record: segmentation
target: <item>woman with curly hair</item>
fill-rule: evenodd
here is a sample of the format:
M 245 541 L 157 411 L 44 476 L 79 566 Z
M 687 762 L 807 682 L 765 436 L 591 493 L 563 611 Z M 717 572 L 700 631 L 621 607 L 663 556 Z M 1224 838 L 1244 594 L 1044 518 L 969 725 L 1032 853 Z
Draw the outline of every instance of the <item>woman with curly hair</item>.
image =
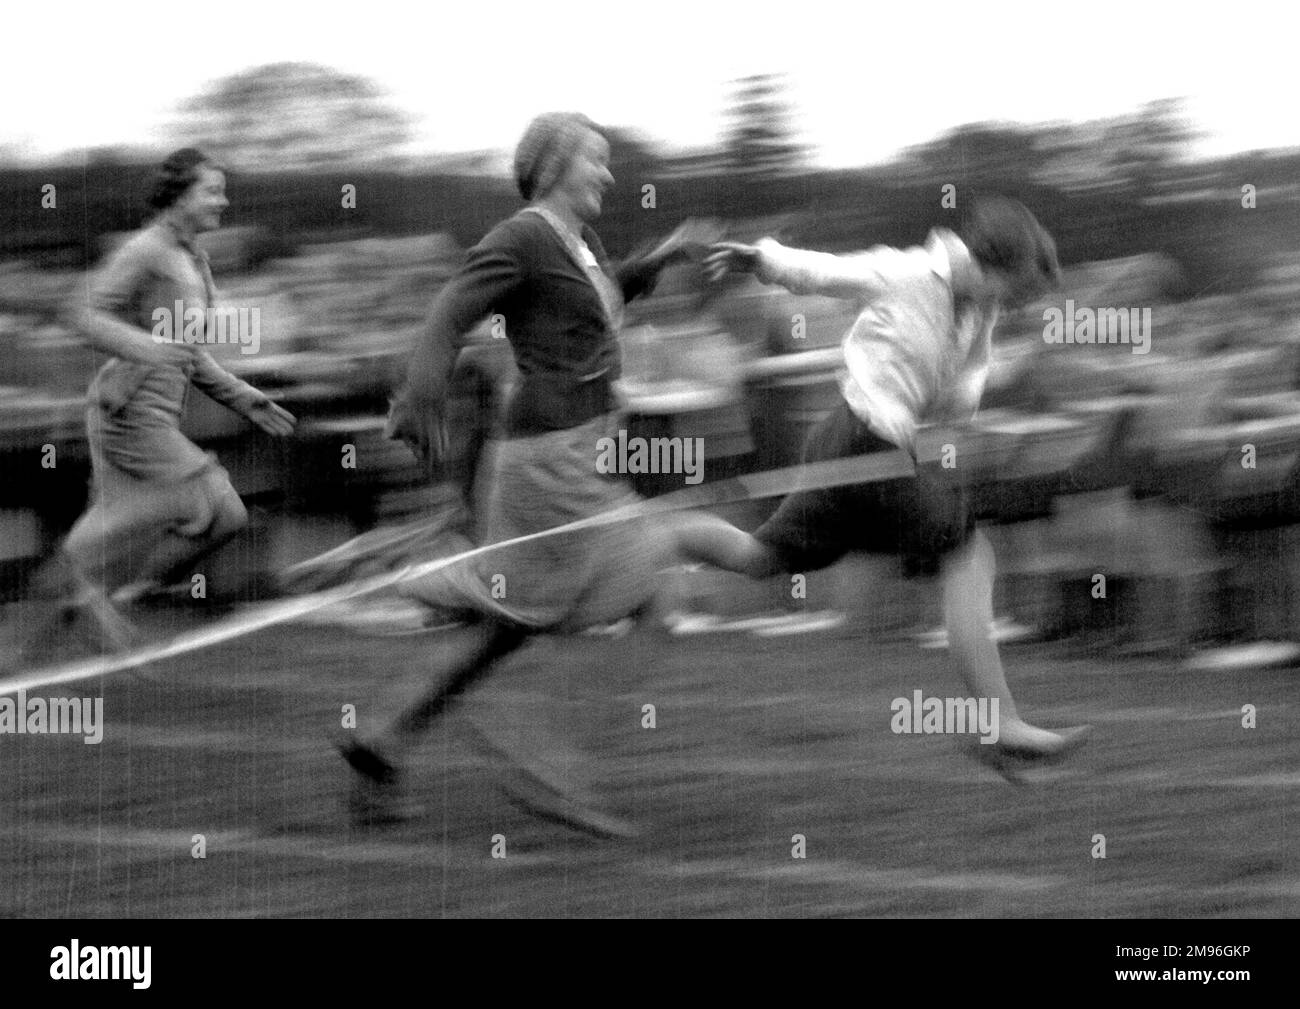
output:
M 128 595 L 161 584 L 235 535 L 245 526 L 248 516 L 223 467 L 180 432 L 181 417 L 192 384 L 271 435 L 290 435 L 296 419 L 262 393 L 224 370 L 204 347 L 215 291 L 206 255 L 196 244 L 197 235 L 218 228 L 227 205 L 224 172 L 199 151 L 188 147 L 169 155 L 156 173 L 149 204 L 157 215 L 111 254 L 69 314 L 71 323 L 95 350 L 109 356 L 90 385 L 86 426 L 93 469 L 92 504 L 71 530 L 59 559 L 65 578 L 76 584 L 72 602 L 95 617 L 112 644 L 122 647 L 131 637 L 131 627 L 111 604 L 106 593 L 129 584 Z M 160 329 L 165 315 L 172 325 Z

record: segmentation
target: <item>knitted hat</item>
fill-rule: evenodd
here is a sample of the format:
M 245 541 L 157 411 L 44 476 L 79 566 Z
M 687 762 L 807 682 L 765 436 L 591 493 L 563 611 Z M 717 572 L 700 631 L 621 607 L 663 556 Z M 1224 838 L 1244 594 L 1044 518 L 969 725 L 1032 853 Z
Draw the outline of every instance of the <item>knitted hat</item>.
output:
M 574 155 L 588 131 L 600 131 L 595 123 L 580 113 L 555 112 L 539 115 L 528 126 L 516 149 L 514 161 L 514 175 L 519 190 L 524 199 L 529 200 L 542 197 L 562 179 Z

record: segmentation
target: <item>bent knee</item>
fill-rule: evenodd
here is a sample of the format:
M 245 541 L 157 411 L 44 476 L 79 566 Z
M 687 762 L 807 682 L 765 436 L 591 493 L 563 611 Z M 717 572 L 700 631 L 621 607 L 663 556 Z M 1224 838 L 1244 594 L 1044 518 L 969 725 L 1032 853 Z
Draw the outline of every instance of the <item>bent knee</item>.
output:
M 64 553 L 71 558 L 79 566 L 83 565 L 98 552 L 103 539 L 102 532 L 92 523 L 81 520 L 76 523 L 65 539 L 62 548 Z
M 193 538 L 221 541 L 234 535 L 247 525 L 248 515 L 236 491 L 222 473 L 202 475 L 190 488 L 188 515 L 174 530 L 180 535 Z
M 225 539 L 235 535 L 248 525 L 249 517 L 245 507 L 233 488 L 229 488 L 216 504 L 213 522 L 208 535 L 215 539 Z

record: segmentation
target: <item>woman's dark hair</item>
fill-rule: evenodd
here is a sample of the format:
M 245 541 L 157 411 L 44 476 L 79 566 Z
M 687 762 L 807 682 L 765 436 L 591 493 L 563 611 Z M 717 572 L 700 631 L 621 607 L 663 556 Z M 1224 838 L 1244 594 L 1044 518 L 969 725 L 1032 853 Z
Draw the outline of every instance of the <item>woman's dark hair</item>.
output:
M 962 238 L 980 267 L 1014 273 L 1030 270 L 1052 281 L 1059 275 L 1059 265 L 1054 241 L 1024 204 L 1006 197 L 986 197 L 976 202 L 962 229 Z
M 216 167 L 206 155 L 198 149 L 186 147 L 173 152 L 164 160 L 155 173 L 148 204 L 155 211 L 165 210 L 177 202 L 199 177 L 200 169 L 204 167 Z

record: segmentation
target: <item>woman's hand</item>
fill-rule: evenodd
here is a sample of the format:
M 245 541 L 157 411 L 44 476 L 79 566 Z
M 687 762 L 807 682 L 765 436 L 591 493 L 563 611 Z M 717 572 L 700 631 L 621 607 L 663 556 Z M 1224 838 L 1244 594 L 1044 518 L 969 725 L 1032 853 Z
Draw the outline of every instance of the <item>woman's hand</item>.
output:
M 253 424 L 263 431 L 274 436 L 283 437 L 292 433 L 296 424 L 295 416 L 264 395 L 250 406 L 246 415 Z
M 404 396 L 400 396 L 392 401 L 385 429 L 385 437 L 403 441 L 413 453 L 431 479 L 437 479 L 448 454 L 448 437 L 442 409 L 432 399 L 417 403 Z
M 711 219 L 688 219 L 676 228 L 649 256 L 652 260 L 664 264 L 683 259 L 698 261 L 702 259 L 710 246 L 720 241 L 724 233 L 724 227 L 718 222 Z
M 761 250 L 756 246 L 733 242 L 718 242 L 711 246 L 704 260 L 705 273 L 709 281 L 714 282 L 720 280 L 729 273 L 753 273 L 758 270 L 761 260 Z
M 196 345 L 170 341 L 155 340 L 150 335 L 149 362 L 155 366 L 168 366 L 183 369 L 195 363 L 196 359 Z

